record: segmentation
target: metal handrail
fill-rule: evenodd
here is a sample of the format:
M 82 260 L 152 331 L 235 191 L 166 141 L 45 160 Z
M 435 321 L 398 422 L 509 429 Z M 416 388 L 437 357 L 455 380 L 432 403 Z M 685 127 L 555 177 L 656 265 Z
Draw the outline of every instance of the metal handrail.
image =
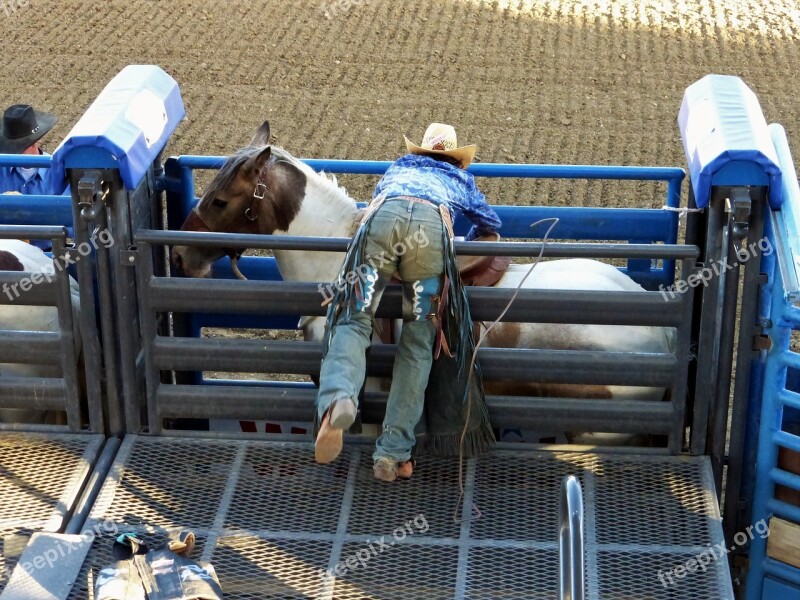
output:
M 0 153 L 0 167 L 40 168 L 50 168 L 52 165 L 52 155 L 6 154 Z
M 569 475 L 562 479 L 559 502 L 559 559 L 560 577 L 559 600 L 584 600 L 585 594 L 584 549 L 584 518 L 582 489 L 578 480 L 575 476 Z
M 782 174 L 782 201 L 781 210 L 771 211 L 776 249 L 777 262 L 783 281 L 785 298 L 790 302 L 797 303 L 800 298 L 800 275 L 796 258 L 800 257 L 800 241 L 797 236 L 797 232 L 800 228 L 800 188 L 789 145 L 784 128 L 780 125 L 773 123 L 768 128 L 777 153 Z
M 175 244 L 221 248 L 238 248 L 284 250 L 300 250 L 346 252 L 353 239 L 310 236 L 294 236 L 164 230 L 141 229 L 134 232 L 134 242 L 141 243 L 171 245 Z M 697 246 L 674 244 L 583 243 L 547 242 L 542 256 L 565 258 L 589 257 L 594 258 L 694 259 L 700 255 Z M 466 255 L 488 256 L 492 255 L 505 256 L 534 257 L 542 250 L 542 242 L 490 242 L 456 241 L 453 246 L 457 254 Z
M 638 166 L 538 164 L 522 163 L 474 163 L 467 170 L 477 176 L 562 179 L 610 179 L 675 182 L 679 187 L 686 174 L 684 169 L 676 167 Z M 316 169 L 339 174 L 383 175 L 393 161 L 362 160 L 322 159 L 302 158 L 297 159 Z M 219 169 L 228 157 L 224 156 L 196 155 L 182 155 L 175 158 L 180 166 L 192 169 Z
M 614 180 L 663 182 L 667 184 L 666 205 L 673 208 L 680 207 L 681 186 L 686 174 L 685 169 L 675 167 L 595 165 L 575 165 L 515 163 L 473 163 L 467 170 L 476 177 L 501 178 L 592 180 Z M 315 170 L 338 174 L 383 175 L 393 161 L 325 159 L 297 158 Z M 219 169 L 228 157 L 224 156 L 183 155 L 168 159 L 174 160 L 188 178 L 184 183 L 183 192 L 187 198 L 194 199 L 194 182 L 190 174 L 193 169 Z

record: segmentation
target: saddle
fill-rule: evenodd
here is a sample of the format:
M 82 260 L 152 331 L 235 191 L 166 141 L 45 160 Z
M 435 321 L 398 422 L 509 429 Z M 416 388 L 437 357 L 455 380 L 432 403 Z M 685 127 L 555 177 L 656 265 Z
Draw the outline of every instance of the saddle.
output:
M 495 285 L 503 276 L 511 262 L 511 257 L 497 256 L 457 256 L 459 273 L 465 286 L 488 287 Z M 473 240 L 479 242 L 498 242 L 501 236 L 497 233 L 480 237 Z

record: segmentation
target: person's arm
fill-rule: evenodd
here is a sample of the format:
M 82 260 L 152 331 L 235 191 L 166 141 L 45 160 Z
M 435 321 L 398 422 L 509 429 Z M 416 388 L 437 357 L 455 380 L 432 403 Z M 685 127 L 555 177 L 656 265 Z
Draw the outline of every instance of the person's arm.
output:
M 13 171 L 10 167 L 0 167 L 0 193 L 9 193 L 22 194 L 19 190 L 20 185 L 22 182 L 21 178 L 15 175 Z
M 463 211 L 466 216 L 474 223 L 466 237 L 468 241 L 497 231 L 501 227 L 502 222 L 492 207 L 488 204 L 483 193 L 478 190 L 473 181 L 470 187 L 471 188 L 468 197 L 467 207 Z

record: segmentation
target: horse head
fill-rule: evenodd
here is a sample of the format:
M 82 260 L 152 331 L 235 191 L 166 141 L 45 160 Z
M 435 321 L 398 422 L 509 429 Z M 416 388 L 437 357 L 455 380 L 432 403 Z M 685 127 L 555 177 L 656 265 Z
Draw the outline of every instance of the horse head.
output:
M 181 231 L 214 232 L 269 235 L 279 231 L 286 231 L 298 212 L 305 193 L 306 176 L 286 152 L 269 145 L 270 129 L 269 122 L 264 122 L 247 147 L 242 148 L 229 157 L 210 183 L 203 196 L 182 224 Z M 179 271 L 190 277 L 202 277 L 208 275 L 211 263 L 225 255 L 239 257 L 244 250 L 177 245 L 173 248 L 172 259 Z

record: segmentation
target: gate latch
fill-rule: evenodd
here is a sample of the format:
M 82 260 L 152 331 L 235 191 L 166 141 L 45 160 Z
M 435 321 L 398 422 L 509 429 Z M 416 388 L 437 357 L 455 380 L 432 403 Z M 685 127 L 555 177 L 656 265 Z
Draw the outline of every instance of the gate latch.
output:
M 755 335 L 753 338 L 753 349 L 757 351 L 766 350 L 770 350 L 771 346 L 771 342 L 769 336 L 765 335 Z
M 87 171 L 78 182 L 78 206 L 80 210 L 81 218 L 88 221 L 96 216 L 95 200 L 102 191 L 102 181 L 100 171 Z
M 737 240 L 741 240 L 747 236 L 749 229 L 749 223 L 752 205 L 752 201 L 749 195 L 747 188 L 739 187 L 732 189 L 730 196 L 726 200 L 726 212 L 732 214 L 733 226 L 733 237 Z

